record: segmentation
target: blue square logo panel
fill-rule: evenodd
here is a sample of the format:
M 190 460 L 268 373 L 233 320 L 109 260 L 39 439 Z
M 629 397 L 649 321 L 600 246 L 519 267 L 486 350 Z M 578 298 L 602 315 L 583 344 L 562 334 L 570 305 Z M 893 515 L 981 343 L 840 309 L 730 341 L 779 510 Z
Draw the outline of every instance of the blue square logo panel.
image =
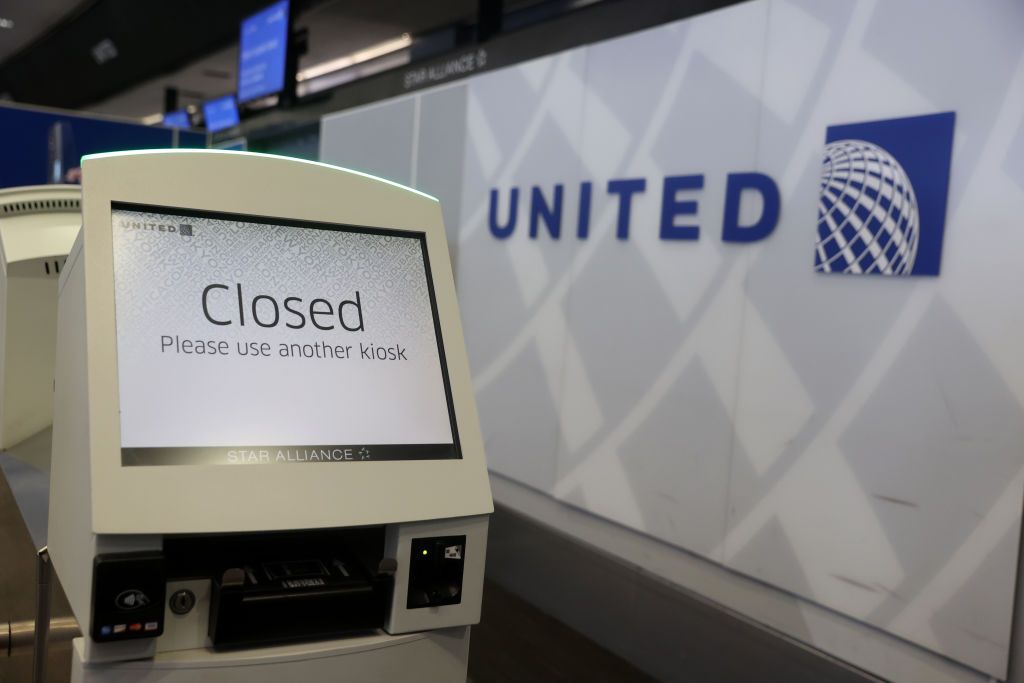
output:
M 824 273 L 937 276 L 940 270 L 955 120 L 954 111 L 927 115 L 831 126 L 827 130 L 822 169 L 815 254 L 815 270 Z

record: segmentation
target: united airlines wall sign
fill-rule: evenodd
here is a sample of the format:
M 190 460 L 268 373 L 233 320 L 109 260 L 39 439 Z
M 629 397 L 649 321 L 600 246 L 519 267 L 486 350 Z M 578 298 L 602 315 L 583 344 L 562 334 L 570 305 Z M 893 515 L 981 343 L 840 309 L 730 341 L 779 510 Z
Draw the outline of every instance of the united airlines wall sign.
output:
M 828 127 L 822 171 L 814 262 L 816 271 L 830 273 L 938 276 L 940 268 L 951 159 L 955 112 Z
M 940 268 L 955 121 L 954 111 L 918 116 L 830 126 L 827 130 L 822 164 L 816 238 L 813 251 L 814 270 L 823 273 L 938 276 Z M 556 241 L 569 234 L 580 240 L 588 240 L 595 182 L 580 182 L 575 225 L 564 224 L 565 185 L 558 183 L 548 188 L 512 186 L 505 193 L 496 187 L 490 190 L 488 224 L 491 234 L 500 241 L 511 237 L 522 222 L 531 240 L 545 236 Z M 767 174 L 749 171 L 727 174 L 720 239 L 725 242 L 755 242 L 769 237 L 778 225 L 782 200 L 777 183 Z M 704 188 L 705 174 L 670 175 L 661 179 L 660 219 L 657 228 L 661 240 L 698 240 L 703 228 L 694 222 L 698 212 L 700 191 Z M 614 236 L 621 241 L 630 239 L 633 202 L 656 183 L 646 178 L 621 178 L 608 180 L 602 190 L 618 202 Z M 741 222 L 741 203 L 750 192 L 760 196 L 760 215 Z

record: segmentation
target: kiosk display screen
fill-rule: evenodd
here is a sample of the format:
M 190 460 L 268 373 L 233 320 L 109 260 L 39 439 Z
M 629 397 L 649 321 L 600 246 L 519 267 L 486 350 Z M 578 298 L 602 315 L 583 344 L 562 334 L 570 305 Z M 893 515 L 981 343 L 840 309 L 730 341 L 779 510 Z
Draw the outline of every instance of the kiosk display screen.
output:
M 122 466 L 306 463 L 449 459 L 461 457 L 424 233 L 114 203 L 112 207 L 114 276 Z

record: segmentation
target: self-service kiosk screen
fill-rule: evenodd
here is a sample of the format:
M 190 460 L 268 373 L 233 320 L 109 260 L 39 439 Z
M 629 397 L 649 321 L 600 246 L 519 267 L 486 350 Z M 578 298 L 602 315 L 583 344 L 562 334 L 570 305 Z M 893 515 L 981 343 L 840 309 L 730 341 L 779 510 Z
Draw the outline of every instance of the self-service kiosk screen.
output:
M 461 458 L 424 233 L 114 203 L 112 208 L 115 302 L 122 457 L 125 466 L 301 463 L 305 464 Z

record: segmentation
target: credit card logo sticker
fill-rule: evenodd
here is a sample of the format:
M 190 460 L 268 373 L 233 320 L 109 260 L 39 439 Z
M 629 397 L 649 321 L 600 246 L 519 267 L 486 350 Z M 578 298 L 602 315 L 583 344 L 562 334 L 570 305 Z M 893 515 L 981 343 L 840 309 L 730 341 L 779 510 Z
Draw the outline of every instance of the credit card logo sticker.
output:
M 150 604 L 150 599 L 142 591 L 135 589 L 130 589 L 119 593 L 115 600 L 116 605 L 120 610 L 127 611 L 135 610 Z

